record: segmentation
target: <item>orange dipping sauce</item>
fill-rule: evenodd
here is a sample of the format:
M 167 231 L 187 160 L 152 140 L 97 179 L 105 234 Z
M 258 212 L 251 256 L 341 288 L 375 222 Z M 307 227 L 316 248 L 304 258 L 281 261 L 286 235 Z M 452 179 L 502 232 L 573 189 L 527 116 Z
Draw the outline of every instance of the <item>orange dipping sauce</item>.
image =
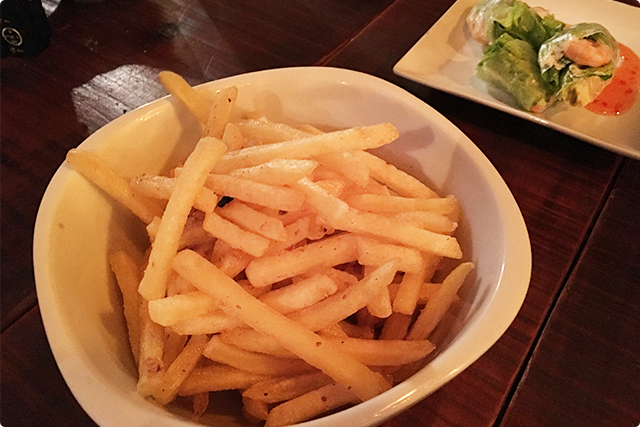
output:
M 624 45 L 619 44 L 621 62 L 614 74 L 610 83 L 596 99 L 584 107 L 595 113 L 603 115 L 619 115 L 629 110 L 634 103 L 637 97 L 640 84 L 640 59 L 631 49 Z

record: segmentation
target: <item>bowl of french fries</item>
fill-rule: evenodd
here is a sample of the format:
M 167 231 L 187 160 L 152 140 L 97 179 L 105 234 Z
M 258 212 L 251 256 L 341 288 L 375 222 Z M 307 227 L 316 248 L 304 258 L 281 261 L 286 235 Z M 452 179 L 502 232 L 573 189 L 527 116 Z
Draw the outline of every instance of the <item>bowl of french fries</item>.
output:
M 180 76 L 165 70 L 157 76 L 169 95 L 126 114 L 100 129 L 69 153 L 48 186 L 37 217 L 34 241 L 34 267 L 40 309 L 51 349 L 68 386 L 87 414 L 101 426 L 253 426 L 376 426 L 428 396 L 474 362 L 500 338 L 517 314 L 527 291 L 531 269 L 531 251 L 524 220 L 506 184 L 483 154 L 461 131 L 425 103 L 391 83 L 355 71 L 321 67 L 297 67 L 256 72 L 193 86 Z

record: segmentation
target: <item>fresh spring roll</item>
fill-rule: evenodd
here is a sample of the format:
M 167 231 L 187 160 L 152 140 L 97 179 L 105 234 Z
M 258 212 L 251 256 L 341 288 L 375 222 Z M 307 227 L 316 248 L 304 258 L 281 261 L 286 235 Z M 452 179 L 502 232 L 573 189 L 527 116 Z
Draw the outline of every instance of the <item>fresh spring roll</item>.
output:
M 482 0 L 475 4 L 467 16 L 466 21 L 473 39 L 485 45 L 490 45 L 505 32 L 515 38 L 524 40 L 530 43 L 536 51 L 544 41 L 556 34 L 564 28 L 565 24 L 555 19 L 553 15 L 549 14 L 545 11 L 529 7 L 526 3 L 516 0 Z
M 580 23 L 567 28 L 554 37 L 543 43 L 539 51 L 538 60 L 543 77 L 554 88 L 557 98 L 572 105 L 583 106 L 593 101 L 610 82 L 619 61 L 619 51 L 618 44 L 608 30 L 598 23 Z
M 541 76 L 537 60 L 537 53 L 530 43 L 513 37 L 505 32 L 485 50 L 483 57 L 477 67 L 477 76 L 491 86 L 495 87 L 510 95 L 521 109 L 536 112 L 542 112 L 551 101 L 553 89 Z

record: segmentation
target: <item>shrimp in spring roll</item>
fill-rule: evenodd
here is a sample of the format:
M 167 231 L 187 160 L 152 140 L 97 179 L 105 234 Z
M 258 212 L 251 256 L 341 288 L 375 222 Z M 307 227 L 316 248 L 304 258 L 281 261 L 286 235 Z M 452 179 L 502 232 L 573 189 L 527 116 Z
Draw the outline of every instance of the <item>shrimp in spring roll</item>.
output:
M 538 54 L 538 60 L 543 79 L 552 86 L 558 99 L 567 102 L 572 105 L 584 106 L 593 101 L 610 82 L 619 61 L 619 51 L 618 44 L 608 30 L 598 23 L 581 23 L 566 28 L 558 34 L 542 44 Z

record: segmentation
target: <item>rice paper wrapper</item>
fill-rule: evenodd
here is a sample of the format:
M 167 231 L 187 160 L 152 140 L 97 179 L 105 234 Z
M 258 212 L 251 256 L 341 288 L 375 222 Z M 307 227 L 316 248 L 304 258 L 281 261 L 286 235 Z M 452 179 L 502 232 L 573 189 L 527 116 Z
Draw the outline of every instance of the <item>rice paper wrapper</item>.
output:
M 565 24 L 555 19 L 552 15 L 545 13 L 543 18 L 534 8 L 519 0 L 480 0 L 471 10 L 467 17 L 466 21 L 472 36 L 475 40 L 486 45 L 492 44 L 502 34 L 507 33 L 514 37 L 528 42 L 537 50 L 542 43 L 563 29 Z
M 550 101 L 553 93 L 552 87 L 542 79 L 537 61 L 537 53 L 529 43 L 523 40 L 515 38 L 505 33 L 486 49 L 482 58 L 477 67 L 478 77 L 490 85 L 510 95 L 517 105 L 524 110 L 533 111 L 542 111 Z
M 581 23 L 567 28 L 541 45 L 538 55 L 538 61 L 543 78 L 554 88 L 557 98 L 570 104 L 583 106 L 593 101 L 609 83 L 619 62 L 619 50 L 617 42 L 605 27 L 596 23 Z M 609 61 L 599 66 L 588 66 L 588 61 L 607 57 Z M 570 44 L 580 40 L 586 40 L 590 43 L 583 43 L 578 49 Z M 567 54 L 568 49 L 574 51 L 573 58 Z M 576 63 L 577 57 L 583 63 Z

